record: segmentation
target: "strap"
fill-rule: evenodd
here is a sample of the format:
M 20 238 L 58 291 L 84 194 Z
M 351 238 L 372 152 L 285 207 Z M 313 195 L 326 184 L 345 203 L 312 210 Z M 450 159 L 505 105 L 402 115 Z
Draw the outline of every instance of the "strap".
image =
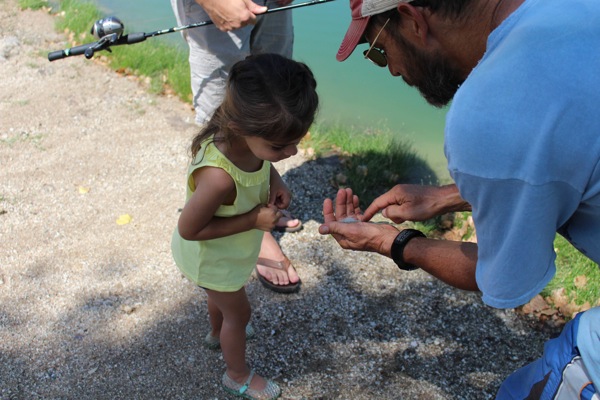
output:
M 420 231 L 413 229 L 404 229 L 398 233 L 392 245 L 391 250 L 391 257 L 400 269 L 407 271 L 416 270 L 418 267 L 413 265 L 407 264 L 404 260 L 403 255 L 404 249 L 408 242 L 412 239 L 416 237 L 425 237 L 425 235 Z
M 257 260 L 257 264 L 260 265 L 275 269 L 288 271 L 287 270 L 287 269 L 290 263 L 288 258 L 284 256 L 285 257 L 283 261 L 275 261 L 273 260 L 260 257 Z
M 254 370 L 251 370 L 250 374 L 248 378 L 242 387 L 241 386 L 238 392 L 240 393 L 238 394 L 244 394 L 247 390 L 248 389 L 252 379 L 253 378 L 255 374 Z

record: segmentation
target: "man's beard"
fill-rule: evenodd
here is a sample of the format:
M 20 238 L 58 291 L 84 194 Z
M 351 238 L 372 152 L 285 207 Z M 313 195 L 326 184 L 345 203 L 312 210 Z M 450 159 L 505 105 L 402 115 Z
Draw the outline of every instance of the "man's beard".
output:
M 411 44 L 399 37 L 396 38 L 406 54 L 406 70 L 412 74 L 410 81 L 403 77 L 404 81 L 411 86 L 416 87 L 427 102 L 436 107 L 440 108 L 446 105 L 451 101 L 459 87 L 464 81 L 462 74 L 458 69 L 450 65 L 448 61 L 438 54 L 432 55 L 426 55 Z

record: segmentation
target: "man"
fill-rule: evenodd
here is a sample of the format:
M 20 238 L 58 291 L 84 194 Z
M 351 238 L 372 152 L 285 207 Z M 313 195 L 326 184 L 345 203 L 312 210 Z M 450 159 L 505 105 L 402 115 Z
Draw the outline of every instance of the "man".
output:
M 230 69 L 236 62 L 245 59 L 248 55 L 270 52 L 291 58 L 293 47 L 293 27 L 291 10 L 264 15 L 268 8 L 273 8 L 289 4 L 293 0 L 259 0 L 260 5 L 250 0 L 170 0 L 179 26 L 209 20 L 213 21 L 214 25 L 188 30 L 180 31 L 189 46 L 189 58 L 193 103 L 196 114 L 196 123 L 201 126 L 209 119 L 223 100 L 226 80 Z M 257 265 L 257 275 L 261 283 L 270 290 L 281 293 L 293 293 L 300 290 L 301 281 L 295 269 L 270 232 L 265 232 Z M 275 230 L 284 232 L 294 232 L 302 229 L 302 222 L 285 210 L 281 210 L 284 214 Z
M 600 117 L 596 109 L 600 101 L 600 3 L 596 0 L 428 0 L 351 0 L 352 21 L 336 57 L 343 62 L 363 39 L 371 45 L 364 56 L 417 89 L 430 104 L 440 107 L 453 101 L 446 118 L 445 149 L 449 170 L 456 184 L 442 187 L 399 185 L 375 200 L 361 215 L 357 199 L 349 189 L 338 191 L 335 207 L 328 198 L 324 203 L 325 223 L 319 228 L 321 234 L 332 234 L 343 248 L 376 252 L 392 258 L 402 270 L 420 268 L 456 288 L 481 291 L 486 305 L 506 309 L 524 304 L 542 290 L 555 274 L 553 242 L 557 231 L 593 261 L 600 262 Z M 600 307 L 580 314 L 564 328 L 560 337 L 547 343 L 543 358 L 515 372 L 502 384 L 497 398 L 592 398 L 600 386 Z M 367 223 L 379 211 L 395 222 L 423 220 L 451 211 L 472 210 L 479 244 L 427 239 L 417 230 L 398 231 L 391 226 Z M 345 223 L 349 217 L 362 222 Z

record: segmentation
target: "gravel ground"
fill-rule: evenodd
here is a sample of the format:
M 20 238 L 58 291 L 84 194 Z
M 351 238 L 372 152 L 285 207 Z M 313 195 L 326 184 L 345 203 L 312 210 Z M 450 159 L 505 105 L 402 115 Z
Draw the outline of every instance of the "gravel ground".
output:
M 136 80 L 124 77 L 80 56 L 48 63 L 47 52 L 68 47 L 64 36 L 53 31 L 53 17 L 42 11 L 19 11 L 16 0 L 1 0 L 0 5 L 0 267 L 0 399 L 227 399 L 218 383 L 224 368 L 221 353 L 202 348 L 202 339 L 208 330 L 206 296 L 178 273 L 170 254 L 170 236 L 183 201 L 188 142 L 195 131 L 191 108 L 176 99 L 149 94 Z M 252 322 L 260 335 L 248 344 L 248 359 L 256 370 L 282 384 L 283 399 L 492 399 L 503 377 L 540 354 L 544 341 L 557 332 L 511 310 L 495 310 L 483 305 L 478 294 L 459 291 L 443 285 L 420 271 L 409 273 L 398 270 L 391 261 L 377 255 L 342 251 L 331 238 L 318 235 L 322 200 L 336 193 L 327 182 L 338 172 L 335 158 L 309 161 L 299 155 L 276 165 L 294 193 L 293 212 L 305 222 L 305 230 L 276 236 L 301 275 L 304 284 L 299 294 L 285 295 L 269 292 L 253 276 L 246 287 L 253 307 Z M 116 221 L 127 213 L 133 220 L 120 226 Z

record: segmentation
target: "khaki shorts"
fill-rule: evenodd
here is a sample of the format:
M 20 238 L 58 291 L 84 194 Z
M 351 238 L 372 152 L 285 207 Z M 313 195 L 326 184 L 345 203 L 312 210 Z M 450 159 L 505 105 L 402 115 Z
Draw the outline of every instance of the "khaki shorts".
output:
M 244 59 L 250 54 L 271 53 L 279 54 L 288 58 L 292 58 L 293 40 L 293 26 L 291 9 L 290 10 L 259 16 L 256 25 L 250 25 L 231 32 L 222 32 L 213 25 L 202 26 L 181 31 L 184 38 L 188 44 L 190 52 L 189 57 L 193 103 L 196 113 L 196 122 L 201 125 L 207 121 L 222 101 L 229 70 L 237 62 Z M 210 20 L 206 12 L 193 0 L 170 0 L 179 25 L 186 25 Z M 277 1 L 267 1 L 267 6 L 272 9 L 278 6 Z M 261 0 L 255 2 L 261 5 Z

